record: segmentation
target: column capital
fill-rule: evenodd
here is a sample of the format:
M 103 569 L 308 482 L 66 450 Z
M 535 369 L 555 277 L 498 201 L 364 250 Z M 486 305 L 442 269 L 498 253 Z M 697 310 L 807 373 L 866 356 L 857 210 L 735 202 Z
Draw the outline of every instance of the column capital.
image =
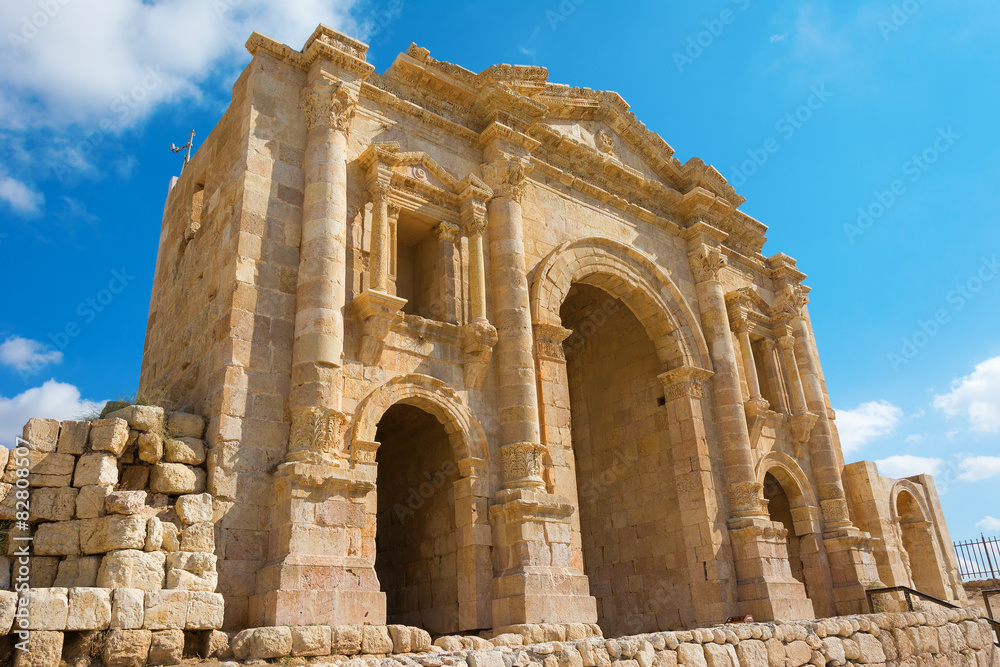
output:
M 492 190 L 494 198 L 507 198 L 520 203 L 526 190 L 526 179 L 530 168 L 528 160 L 511 156 L 501 156 L 482 165 L 484 180 Z
M 718 280 L 720 271 L 728 265 L 728 260 L 720 247 L 706 244 L 702 244 L 688 253 L 688 257 L 694 278 L 696 283 Z
M 485 201 L 479 200 L 468 200 L 462 204 L 460 211 L 460 216 L 465 234 L 471 236 L 482 235 L 486 228 L 487 224 L 487 215 Z
M 543 477 L 544 467 L 543 456 L 545 452 L 545 447 L 539 443 L 522 442 L 506 445 L 500 448 L 503 476 L 503 489 L 522 488 L 544 490 L 545 486 Z
M 300 106 L 304 114 L 308 130 L 324 127 L 340 131 L 348 135 L 354 115 L 356 104 L 356 93 L 352 92 L 343 82 L 335 81 L 321 76 L 311 85 L 303 88 L 300 97 Z
M 319 406 L 292 409 L 292 421 L 286 462 L 304 461 L 312 463 L 329 465 L 341 462 L 345 459 L 343 440 L 350 420 L 343 412 Z
M 391 194 L 392 188 L 388 182 L 381 180 L 376 180 L 368 184 L 367 191 L 373 202 L 380 203 L 387 200 Z M 396 206 L 398 215 L 398 205 L 397 208 Z
M 447 221 L 442 221 L 435 227 L 433 229 L 434 238 L 439 241 L 444 240 L 454 242 L 459 238 L 460 229 L 458 225 Z
M 793 336 L 789 332 L 779 338 L 777 342 L 781 349 L 794 352 L 795 341 Z
M 803 309 L 809 303 L 808 292 L 808 288 L 796 283 L 787 282 L 781 290 L 778 296 L 777 302 L 778 308 L 790 314 L 794 317 L 802 317 Z
M 565 362 L 565 355 L 562 343 L 573 334 L 573 330 L 557 325 L 541 323 L 536 323 L 533 327 L 536 352 L 541 357 L 557 361 Z
M 663 386 L 666 400 L 669 401 L 681 398 L 708 399 L 709 395 L 707 383 L 714 373 L 710 370 L 689 366 L 683 366 L 660 374 L 658 378 Z

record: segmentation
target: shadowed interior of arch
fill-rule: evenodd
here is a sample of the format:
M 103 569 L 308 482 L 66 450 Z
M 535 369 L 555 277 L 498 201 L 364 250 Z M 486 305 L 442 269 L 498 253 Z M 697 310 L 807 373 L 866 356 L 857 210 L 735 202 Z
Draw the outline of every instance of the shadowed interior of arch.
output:
M 934 547 L 934 540 L 931 533 L 932 527 L 915 497 L 909 491 L 903 490 L 896 495 L 896 513 L 900 526 L 903 547 L 908 558 L 913 588 L 938 597 L 944 597 L 946 594 L 938 567 L 938 560 Z
M 800 537 L 796 532 L 789 499 L 782 485 L 774 475 L 767 473 L 764 479 L 764 496 L 767 501 L 767 507 L 770 517 L 773 522 L 781 523 L 787 531 L 787 545 L 789 565 L 793 576 L 800 582 L 807 586 L 801 552 Z
M 376 572 L 386 597 L 388 623 L 422 627 L 434 634 L 445 634 L 459 631 L 458 554 L 456 539 L 454 483 L 459 474 L 446 430 L 436 417 L 413 405 L 397 404 L 389 408 L 378 423 L 376 439 L 380 444 L 377 454 L 377 497 Z
M 599 625 L 608 637 L 682 626 L 691 620 L 681 618 L 682 611 L 692 606 L 676 486 L 671 474 L 673 463 L 667 432 L 666 414 L 662 406 L 661 361 L 646 329 L 624 303 L 592 285 L 577 283 L 571 287 L 561 309 L 562 324 L 574 332 L 564 343 L 571 408 L 571 435 L 575 458 L 584 570 L 597 603 Z

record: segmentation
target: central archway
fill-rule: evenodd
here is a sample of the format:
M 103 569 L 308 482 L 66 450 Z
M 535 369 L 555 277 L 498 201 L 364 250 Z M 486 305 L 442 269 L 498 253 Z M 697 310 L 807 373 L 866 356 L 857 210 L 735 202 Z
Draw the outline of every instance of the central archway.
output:
M 919 491 L 909 485 L 904 485 L 905 479 L 897 483 L 893 508 L 899 527 L 903 549 L 906 554 L 913 588 L 943 599 L 948 599 L 949 593 L 944 584 L 945 578 L 942 574 L 947 571 L 941 564 L 933 533 L 933 526 L 929 518 L 929 512 L 919 497 Z

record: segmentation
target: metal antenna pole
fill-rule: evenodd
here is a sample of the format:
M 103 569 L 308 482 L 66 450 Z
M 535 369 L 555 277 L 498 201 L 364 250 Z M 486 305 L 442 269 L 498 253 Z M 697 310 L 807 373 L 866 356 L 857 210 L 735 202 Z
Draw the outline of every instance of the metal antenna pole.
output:
M 195 135 L 195 131 L 193 128 L 190 132 L 189 141 L 184 146 L 178 147 L 171 143 L 171 151 L 175 154 L 186 149 L 186 153 L 182 169 L 189 163 Z

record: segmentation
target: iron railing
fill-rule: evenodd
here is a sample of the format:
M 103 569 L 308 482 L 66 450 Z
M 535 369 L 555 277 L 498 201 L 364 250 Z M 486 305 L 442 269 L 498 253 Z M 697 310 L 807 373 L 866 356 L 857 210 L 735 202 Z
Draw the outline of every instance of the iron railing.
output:
M 1000 578 L 1000 537 L 986 538 L 982 536 L 978 539 L 956 542 L 953 545 L 958 558 L 960 574 L 964 581 L 996 579 Z

